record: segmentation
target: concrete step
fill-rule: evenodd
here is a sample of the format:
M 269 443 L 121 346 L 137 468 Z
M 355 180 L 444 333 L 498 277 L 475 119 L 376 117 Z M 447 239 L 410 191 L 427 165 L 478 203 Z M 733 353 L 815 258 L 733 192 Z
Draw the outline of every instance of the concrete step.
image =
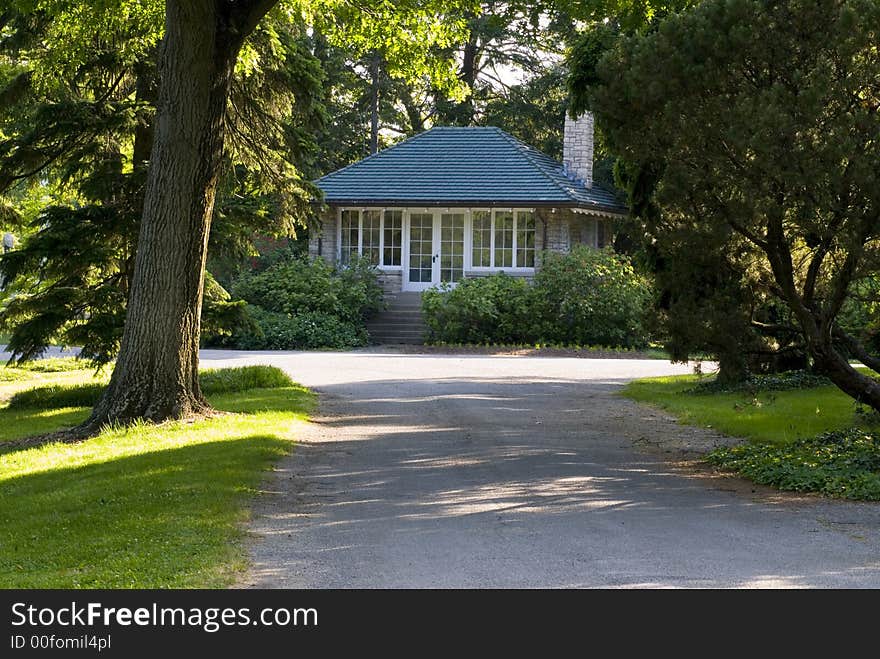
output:
M 398 312 L 387 312 L 371 317 L 366 323 L 367 325 L 387 323 L 401 324 L 424 325 L 424 320 L 421 315 L 409 314 L 402 314 Z
M 398 294 L 385 296 L 385 302 L 388 309 L 421 309 L 421 294 L 417 293 L 400 293 Z
M 422 345 L 424 340 L 422 336 L 407 336 L 375 335 L 371 335 L 370 340 L 370 344 L 375 345 L 403 344 L 414 345 Z
M 395 334 L 407 335 L 414 334 L 422 335 L 426 330 L 425 326 L 406 324 L 399 324 L 381 323 L 383 324 L 367 325 L 367 331 L 371 334 Z

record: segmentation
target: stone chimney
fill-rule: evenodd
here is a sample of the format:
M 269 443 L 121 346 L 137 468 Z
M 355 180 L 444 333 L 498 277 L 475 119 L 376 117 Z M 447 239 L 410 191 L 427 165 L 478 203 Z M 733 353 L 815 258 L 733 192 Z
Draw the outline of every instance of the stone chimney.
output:
M 572 119 L 566 112 L 564 129 L 563 164 L 565 173 L 570 179 L 581 182 L 586 188 L 591 188 L 593 180 L 593 163 L 594 121 L 592 113 L 586 111 L 576 119 Z

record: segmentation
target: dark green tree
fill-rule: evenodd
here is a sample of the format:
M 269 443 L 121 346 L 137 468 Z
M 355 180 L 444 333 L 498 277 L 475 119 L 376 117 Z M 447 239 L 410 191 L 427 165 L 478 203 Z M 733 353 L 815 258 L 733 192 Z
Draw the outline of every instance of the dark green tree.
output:
M 0 115 L 5 137 L 0 143 L 0 185 L 14 193 L 30 190 L 48 201 L 23 228 L 26 237 L 19 248 L 0 261 L 7 294 L 0 318 L 11 337 L 8 347 L 18 361 L 37 357 L 52 341 L 82 347 L 81 355 L 99 366 L 115 358 L 122 334 L 152 138 L 156 96 L 155 47 L 149 43 L 128 60 L 121 53 L 138 51 L 142 27 L 125 21 L 116 24 L 117 34 L 95 33 L 70 81 L 52 79 L 40 68 L 49 65 L 52 20 L 34 21 L 34 15 L 10 12 L 0 50 L 13 71 L 3 88 L 7 103 Z M 278 17 L 255 34 L 248 45 L 253 56 L 269 64 L 239 73 L 232 82 L 227 123 L 230 134 L 210 238 L 214 258 L 239 258 L 251 249 L 255 233 L 290 234 L 308 213 L 312 189 L 296 174 L 314 153 L 313 134 L 323 121 L 319 99 L 322 71 L 304 44 L 305 29 Z M 212 331 L 222 330 L 221 321 L 238 322 L 242 304 L 230 302 L 222 288 L 213 283 L 206 287 L 204 314 Z M 46 185 L 51 178 L 58 190 Z
M 880 140 L 880 4 L 875 0 L 785 0 L 771 4 L 757 0 L 708 0 L 689 11 L 663 20 L 653 32 L 620 39 L 595 68 L 599 83 L 585 92 L 586 102 L 596 111 L 612 150 L 635 175 L 633 185 L 663 219 L 653 224 L 664 233 L 695 225 L 703 232 L 713 232 L 720 224 L 729 238 L 705 245 L 725 266 L 732 265 L 743 280 L 757 283 L 783 307 L 794 324 L 786 329 L 801 335 L 810 358 L 842 391 L 880 411 L 880 383 L 852 368 L 841 345 L 872 368 L 880 362 L 838 323 L 841 310 L 859 282 L 874 275 L 878 267 L 877 241 L 880 236 Z M 749 255 L 744 261 L 727 257 L 738 248 Z

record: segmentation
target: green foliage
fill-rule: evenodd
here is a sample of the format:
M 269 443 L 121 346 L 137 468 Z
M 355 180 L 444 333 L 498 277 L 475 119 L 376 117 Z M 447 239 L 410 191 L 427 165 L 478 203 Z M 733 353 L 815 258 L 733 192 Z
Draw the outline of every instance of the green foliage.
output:
M 369 336 L 362 324 L 322 312 L 308 311 L 292 314 L 268 311 L 256 306 L 248 306 L 247 311 L 253 321 L 254 330 L 236 330 L 224 345 L 238 349 L 251 350 L 298 350 L 321 349 L 344 349 L 366 345 Z
M 768 375 L 760 375 L 750 374 L 744 381 L 732 383 L 717 379 L 718 378 L 699 383 L 693 388 L 684 393 L 705 394 L 748 392 L 755 393 L 759 391 L 783 391 L 795 389 L 807 389 L 831 386 L 831 382 L 827 377 L 809 371 L 797 370 Z
M 773 486 L 783 490 L 820 493 L 830 496 L 850 499 L 880 501 L 880 439 L 875 432 L 852 429 L 825 433 L 813 438 L 800 439 L 783 446 L 760 444 L 750 444 L 714 450 L 707 458 L 709 462 L 725 470 L 735 472 L 758 483 Z
M 577 245 L 568 255 L 545 253 L 533 285 L 502 273 L 483 278 L 465 279 L 453 289 L 440 288 L 423 292 L 423 310 L 430 337 L 433 342 L 456 343 L 587 345 L 614 346 L 624 348 L 645 347 L 647 336 L 642 324 L 642 317 L 650 295 L 650 287 L 645 279 L 636 273 L 628 259 L 608 249 L 599 250 Z
M 464 279 L 455 288 L 443 287 L 427 290 L 422 295 L 422 308 L 430 340 L 434 342 L 461 343 L 528 343 L 536 339 L 538 334 L 533 317 L 535 294 L 524 279 L 500 273 L 488 277 Z
M 542 333 L 547 342 L 565 342 L 586 345 L 594 344 L 629 348 L 645 346 L 647 338 L 643 325 L 643 316 L 652 291 L 647 280 L 635 271 L 631 263 L 625 256 L 616 254 L 609 248 L 598 250 L 578 244 L 567 254 L 546 253 L 535 279 L 535 287 L 544 324 Z
M 727 343 L 723 336 L 749 338 L 723 322 L 725 316 L 760 323 L 771 332 L 763 349 L 780 347 L 807 356 L 844 390 L 880 409 L 873 383 L 853 372 L 836 342 L 841 326 L 837 319 L 847 299 L 858 291 L 858 282 L 878 268 L 877 238 L 880 233 L 877 162 L 880 158 L 880 97 L 876 83 L 880 66 L 880 4 L 875 0 L 787 0 L 769 3 L 758 0 L 705 0 L 686 12 L 669 16 L 647 32 L 621 37 L 595 64 L 595 84 L 579 89 L 582 104 L 593 108 L 612 152 L 619 157 L 633 211 L 642 222 L 647 243 L 657 246 L 661 258 L 678 260 L 681 269 L 704 270 L 691 279 L 709 281 L 716 266 L 703 255 L 723 255 L 720 271 L 730 270 L 722 287 L 730 292 L 715 311 L 715 322 L 706 324 L 717 346 Z M 680 317 L 684 327 L 698 327 L 700 304 L 698 300 Z M 703 335 L 681 342 L 685 348 L 708 344 Z M 677 285 L 678 296 L 687 296 L 688 287 Z
M 258 365 L 219 369 L 207 369 L 200 372 L 199 376 L 202 393 L 207 396 L 230 393 L 238 393 L 252 389 L 265 389 L 289 387 L 293 385 L 289 376 L 277 367 Z M 105 382 L 88 382 L 75 384 L 58 384 L 36 387 L 15 393 L 9 400 L 8 409 L 41 409 L 45 410 L 78 407 L 92 407 L 100 398 L 106 386 Z
M 376 268 L 365 259 L 353 259 L 350 266 L 336 268 L 322 259 L 311 259 L 304 257 L 281 261 L 260 272 L 243 273 L 233 284 L 232 291 L 234 296 L 272 312 L 291 314 L 307 312 L 316 312 L 334 316 L 353 322 L 360 322 L 372 313 L 379 310 L 382 304 L 382 290 L 378 282 Z
M 235 280 L 232 287 L 234 296 L 248 303 L 244 311 L 248 319 L 228 335 L 210 337 L 213 343 L 241 349 L 260 349 L 283 350 L 332 348 L 341 349 L 364 345 L 368 338 L 363 321 L 382 307 L 382 292 L 376 268 L 365 259 L 354 259 L 348 267 L 336 268 L 322 259 L 310 259 L 304 256 L 281 258 L 262 270 L 245 272 Z

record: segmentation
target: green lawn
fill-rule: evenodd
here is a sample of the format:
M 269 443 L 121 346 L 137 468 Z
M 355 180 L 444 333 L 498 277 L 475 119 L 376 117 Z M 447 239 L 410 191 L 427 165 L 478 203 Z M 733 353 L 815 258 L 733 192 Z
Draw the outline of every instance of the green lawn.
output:
M 773 390 L 769 384 L 753 380 L 752 387 L 765 386 L 764 390 L 733 393 L 691 392 L 699 380 L 698 376 L 677 376 L 641 380 L 630 383 L 622 393 L 629 398 L 666 409 L 684 423 L 712 428 L 731 436 L 747 438 L 748 442 L 736 446 L 717 448 L 705 457 L 709 463 L 723 470 L 737 473 L 756 482 L 791 491 L 820 493 L 828 496 L 871 501 L 880 501 L 880 431 L 876 425 L 876 416 L 859 415 L 854 401 L 833 386 Z M 807 385 L 798 374 L 787 374 L 777 379 L 791 384 L 797 382 L 803 387 Z
M 752 395 L 748 393 L 700 394 L 684 393 L 699 381 L 699 376 L 687 375 L 638 380 L 631 383 L 623 390 L 623 395 L 639 402 L 655 405 L 668 411 L 684 423 L 712 428 L 729 435 L 767 442 L 783 444 L 799 438 L 815 436 L 823 432 L 848 428 L 859 424 L 853 399 L 832 386 L 780 391 L 765 391 Z
M 297 426 L 313 408 L 314 395 L 300 386 L 274 378 L 271 388 L 234 389 L 239 378 L 248 387 L 261 381 L 218 372 L 207 388 L 219 391 L 208 397 L 215 407 L 230 414 L 193 423 L 172 423 L 110 430 L 79 444 L 60 444 L 0 453 L 0 588 L 114 588 L 223 587 L 246 565 L 241 540 L 250 502 L 268 468 L 291 449 Z M 0 408 L 0 442 L 71 425 L 87 417 L 87 407 L 8 407 Z M 35 373 L 32 379 L 11 379 L 0 386 L 0 399 L 35 385 L 94 383 L 91 370 L 56 373 Z

